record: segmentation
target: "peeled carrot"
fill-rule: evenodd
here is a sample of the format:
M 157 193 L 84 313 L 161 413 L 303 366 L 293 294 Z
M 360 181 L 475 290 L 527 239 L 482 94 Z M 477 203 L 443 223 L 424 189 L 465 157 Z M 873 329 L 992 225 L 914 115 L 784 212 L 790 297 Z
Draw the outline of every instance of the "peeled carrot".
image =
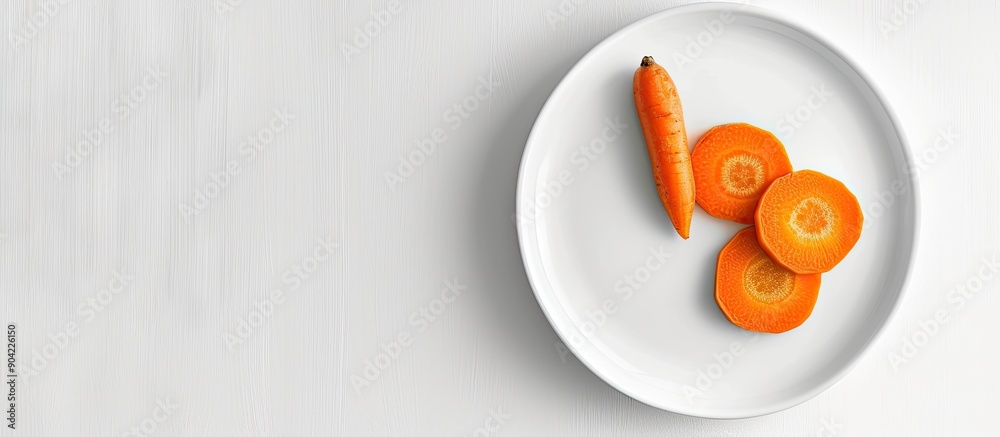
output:
M 792 167 L 783 145 L 774 135 L 767 131 L 746 123 L 734 123 L 714 127 L 702 136 L 696 144 L 691 156 L 697 190 L 696 201 L 708 214 L 718 218 L 748 224 L 754 223 L 754 214 L 760 197 L 768 186 L 777 178 L 792 172 Z
M 658 194 L 673 225 L 680 236 L 686 240 L 689 236 L 695 201 L 695 183 L 681 103 L 676 86 L 664 68 L 654 62 L 653 57 L 645 56 L 634 75 L 633 90 L 638 117 L 649 153 Z
M 842 182 L 813 170 L 803 170 L 791 173 L 775 180 L 761 196 L 755 215 L 758 240 L 762 248 L 779 264 L 797 273 L 807 274 L 827 272 L 844 259 L 860 238 L 864 219 L 860 205 L 855 197 Z
M 750 227 L 739 232 L 719 253 L 716 277 L 715 299 L 723 313 L 731 323 L 744 329 L 757 332 L 774 333 L 785 332 L 799 326 L 810 316 L 817 301 L 821 280 L 821 274 L 797 274 L 775 263 L 759 245 L 754 227 Z

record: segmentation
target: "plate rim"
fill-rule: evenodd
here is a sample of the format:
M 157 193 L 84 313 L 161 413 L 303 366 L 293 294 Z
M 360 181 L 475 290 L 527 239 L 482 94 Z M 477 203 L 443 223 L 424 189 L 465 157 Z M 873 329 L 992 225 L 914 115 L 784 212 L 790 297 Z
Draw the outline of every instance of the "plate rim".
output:
M 594 368 L 556 325 L 535 284 L 535 276 L 545 274 L 533 269 L 526 256 L 524 222 L 515 219 L 520 254 L 532 292 L 548 322 L 561 341 L 588 370 L 613 388 L 631 398 L 655 408 L 686 416 L 713 419 L 739 419 L 757 417 L 772 414 L 792 408 L 816 397 L 829 389 L 845 378 L 861 360 L 870 354 L 876 341 L 885 335 L 886 330 L 896 317 L 909 288 L 919 244 L 922 220 L 921 191 L 919 180 L 913 172 L 906 171 L 912 192 L 913 226 L 909 236 L 911 243 L 899 289 L 883 320 L 845 365 L 803 393 L 743 414 L 736 412 L 714 412 L 709 408 L 679 405 L 665 405 L 620 385 Z M 590 49 L 569 69 L 546 99 L 532 125 L 520 160 L 515 191 L 515 217 L 523 217 L 523 199 L 526 193 L 526 163 L 534 148 L 540 120 L 553 110 L 553 98 L 565 91 L 568 80 L 581 72 L 580 66 L 602 49 L 643 24 L 673 15 L 714 10 L 721 11 L 739 8 L 739 12 L 774 22 L 804 35 L 828 50 L 853 70 L 868 88 L 885 112 L 892 130 L 900 144 L 900 150 L 906 168 L 912 168 L 914 153 L 896 112 L 881 88 L 864 68 L 835 44 L 816 32 L 798 24 L 785 14 L 777 10 L 743 3 L 710 1 L 675 6 L 654 13 L 630 23 L 602 40 Z

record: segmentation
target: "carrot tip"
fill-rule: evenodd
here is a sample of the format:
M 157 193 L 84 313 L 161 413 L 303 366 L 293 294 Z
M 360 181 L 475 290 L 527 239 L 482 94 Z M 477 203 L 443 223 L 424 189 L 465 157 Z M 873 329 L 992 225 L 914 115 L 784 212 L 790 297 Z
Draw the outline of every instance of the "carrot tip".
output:
M 646 67 L 653 65 L 655 62 L 652 56 L 644 56 L 641 62 L 641 66 Z

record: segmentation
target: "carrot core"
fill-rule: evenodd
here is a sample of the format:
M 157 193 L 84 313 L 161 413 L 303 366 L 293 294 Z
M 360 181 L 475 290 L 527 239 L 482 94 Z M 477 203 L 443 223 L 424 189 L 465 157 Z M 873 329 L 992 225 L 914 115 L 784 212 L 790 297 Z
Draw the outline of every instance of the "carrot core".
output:
M 833 211 L 829 204 L 817 197 L 810 197 L 800 201 L 793 209 L 791 219 L 789 223 L 790 228 L 794 231 L 797 237 L 807 240 L 821 240 L 827 237 L 833 230 Z
M 758 194 L 765 180 L 765 169 L 758 157 L 749 154 L 739 153 L 731 156 L 725 159 L 722 166 L 722 186 L 727 193 L 733 196 L 743 198 L 749 198 Z
M 777 265 L 764 253 L 760 252 L 749 262 L 743 276 L 745 289 L 750 296 L 761 303 L 770 304 L 778 303 L 789 297 L 794 289 L 795 274 Z

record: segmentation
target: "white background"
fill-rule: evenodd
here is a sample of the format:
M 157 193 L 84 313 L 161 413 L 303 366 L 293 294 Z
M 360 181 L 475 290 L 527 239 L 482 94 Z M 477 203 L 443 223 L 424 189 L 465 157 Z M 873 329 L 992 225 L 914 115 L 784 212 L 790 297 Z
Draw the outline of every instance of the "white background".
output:
M 404 2 L 392 13 L 389 2 L 222 0 L 164 2 L 19 0 L 0 8 L 0 248 L 1 322 L 18 324 L 18 429 L 3 436 L 118 436 L 139 425 L 163 436 L 562 435 L 832 435 L 1000 435 L 994 420 L 1000 386 L 996 284 L 989 279 L 961 307 L 954 287 L 976 280 L 984 259 L 998 256 L 998 128 L 999 7 L 991 0 L 908 3 L 897 1 L 752 1 L 781 12 L 832 41 L 865 68 L 894 104 L 921 163 L 923 223 L 916 266 L 906 298 L 887 332 L 843 381 L 810 402 L 777 414 L 739 421 L 711 421 L 668 413 L 633 401 L 598 379 L 571 355 L 560 354 L 559 340 L 543 316 L 525 279 L 512 218 L 517 167 L 532 121 L 559 80 L 586 51 L 613 32 L 642 17 L 687 1 L 559 2 L 553 0 Z M 446 139 L 400 184 L 390 184 L 385 177 L 438 128 Z M 358 388 L 352 381 L 400 333 L 411 339 L 373 380 Z M 449 111 L 491 78 L 500 84 L 460 124 Z M 437 306 L 445 281 L 455 278 L 464 289 L 452 303 Z M 260 319 L 254 307 L 276 289 L 284 294 Z M 383 24 L 369 41 L 354 37 L 381 12 Z M 120 293 L 102 293 L 116 273 L 133 277 Z M 927 336 L 919 326 L 940 311 L 948 322 Z M 264 139 L 253 159 L 243 141 L 257 135 Z M 421 309 L 434 305 L 442 314 L 418 323 Z M 491 414 L 504 418 L 498 430 L 481 430 Z M 878 193 L 856 193 L 868 213 Z M 286 270 L 309 269 L 299 287 Z M 951 131 L 958 139 L 933 146 L 941 131 Z M 337 244 L 329 258 L 316 239 Z M 286 125 L 276 118 L 275 110 L 293 115 Z M 218 173 L 238 165 L 225 183 Z M 922 344 L 904 352 L 904 339 Z

